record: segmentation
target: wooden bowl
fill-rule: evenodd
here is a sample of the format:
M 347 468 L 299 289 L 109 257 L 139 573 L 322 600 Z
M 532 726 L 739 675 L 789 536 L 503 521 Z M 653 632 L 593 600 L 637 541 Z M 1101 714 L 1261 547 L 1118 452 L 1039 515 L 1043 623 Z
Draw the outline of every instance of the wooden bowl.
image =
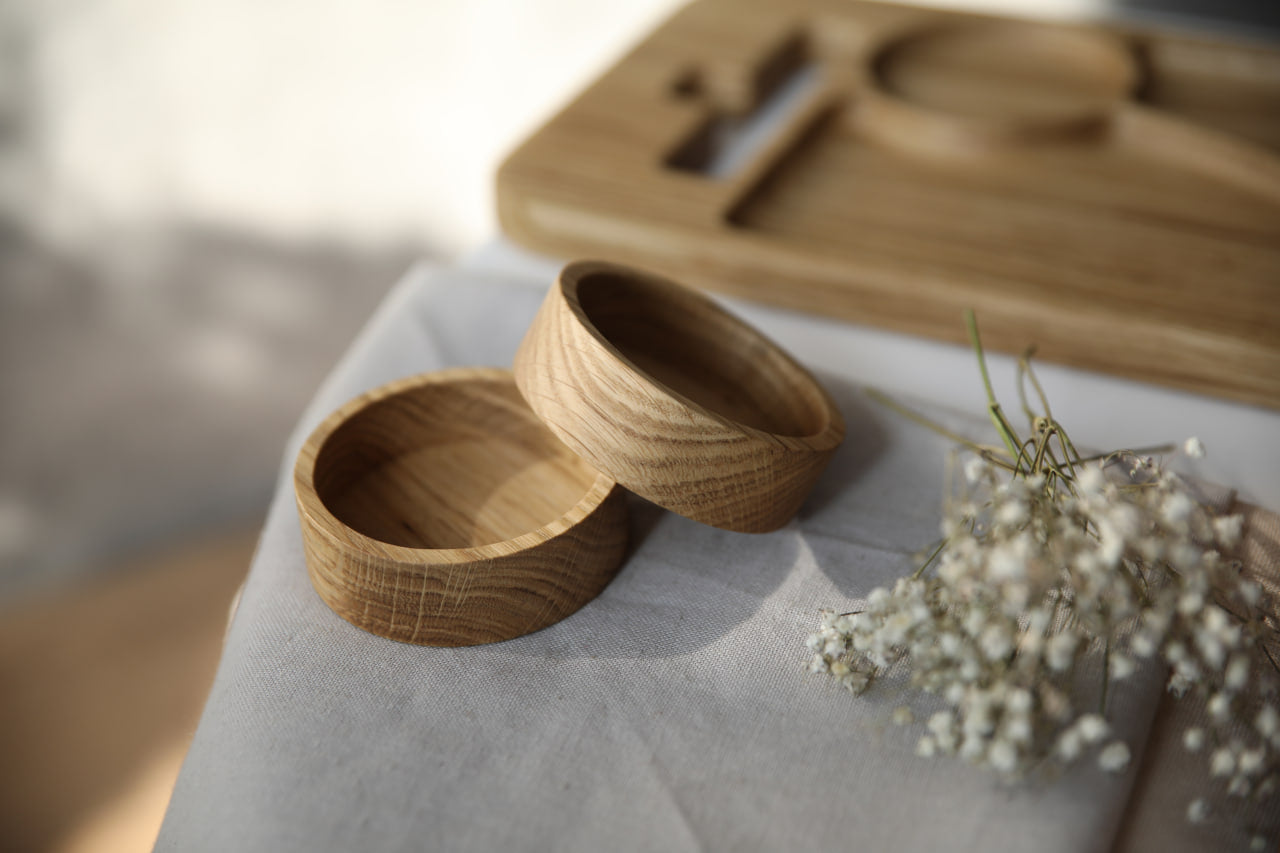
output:
M 392 382 L 351 401 L 328 418 L 310 436 L 297 458 L 294 476 L 308 569 L 316 591 L 336 613 L 362 629 L 396 640 L 427 645 L 458 646 L 507 640 L 551 625 L 592 600 L 614 576 L 624 552 L 627 529 L 625 499 L 614 481 L 568 450 L 538 420 L 520 397 L 509 371 L 477 368 L 448 370 Z
M 605 262 L 585 261 L 567 265 L 551 289 L 515 358 L 516 383 L 532 409 L 572 450 L 634 492 L 674 512 L 722 529 L 762 533 L 783 526 L 796 512 L 843 437 L 844 421 L 828 394 L 808 372 L 771 341 L 700 294 L 654 275 Z

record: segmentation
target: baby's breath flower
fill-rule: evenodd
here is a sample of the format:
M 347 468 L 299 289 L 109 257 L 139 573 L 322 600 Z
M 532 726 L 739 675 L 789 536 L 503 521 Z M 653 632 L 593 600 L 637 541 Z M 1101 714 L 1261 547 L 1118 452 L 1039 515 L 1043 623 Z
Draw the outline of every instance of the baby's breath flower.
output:
M 1001 772 L 1011 772 L 1017 768 L 1018 754 L 1015 745 L 1007 740 L 997 740 L 990 748 L 988 757 L 991 764 L 994 769 Z
M 1031 743 L 1034 733 L 1030 714 L 1026 713 L 1007 715 L 1001 725 L 1001 732 L 1008 741 L 1015 744 L 1026 745 Z
M 1168 692 L 1180 699 L 1192 688 L 1192 680 L 1186 675 L 1179 671 L 1175 671 L 1170 677 L 1167 686 Z
M 995 661 L 1001 660 L 1009 655 L 1013 648 L 1013 641 L 1004 625 L 997 623 L 988 626 L 983 632 L 980 641 L 982 649 L 988 660 Z
M 1271 738 L 1280 732 L 1280 713 L 1272 705 L 1266 705 L 1260 710 L 1255 718 L 1254 724 L 1257 731 L 1265 738 Z
M 861 614 L 821 612 L 819 628 L 806 639 L 811 672 L 827 674 L 855 694 L 866 690 L 894 664 L 904 662 L 912 686 L 934 695 L 943 706 L 926 719 L 914 749 L 920 757 L 955 756 L 1010 778 L 1022 778 L 1047 760 L 1065 764 L 1093 755 L 1102 771 L 1121 773 L 1131 764 L 1130 746 L 1113 737 L 1107 699 L 1140 669 L 1168 665 L 1168 691 L 1206 704 L 1206 722 L 1183 732 L 1182 743 L 1214 778 L 1225 780 L 1213 790 L 1260 803 L 1280 786 L 1280 679 L 1260 647 L 1275 631 L 1263 614 L 1275 603 L 1263 586 L 1245 578 L 1228 556 L 1245 532 L 1242 516 L 1216 516 L 1182 478 L 1164 469 L 1158 458 L 1123 452 L 1081 461 L 1057 422 L 1046 416 L 1035 419 L 1027 458 L 1013 458 L 1022 437 L 1001 430 L 1009 456 L 990 450 L 968 456 L 940 524 L 946 540 L 896 583 L 868 591 Z M 1208 821 L 1212 804 L 1203 796 L 1188 805 L 1186 816 L 1193 824 Z M 916 724 L 915 714 L 905 704 L 890 714 L 895 725 Z M 1101 697 L 1081 695 L 1080 684 L 1097 672 Z M 1202 458 L 1205 446 L 1193 437 L 1181 446 L 1186 457 Z M 1039 471 L 1027 473 L 1031 458 Z
M 1210 772 L 1212 776 L 1229 776 L 1234 773 L 1236 766 L 1236 758 L 1232 751 L 1228 748 L 1222 747 L 1213 752 L 1210 762 Z
M 997 510 L 995 518 L 996 522 L 1007 527 L 1021 527 L 1029 518 L 1028 504 L 1024 501 L 1015 499 L 1007 501 Z
M 987 750 L 987 744 L 985 739 L 981 735 L 974 733 L 967 733 L 962 740 L 961 747 L 959 753 L 960 757 L 972 763 L 978 763 L 980 759 L 986 756 Z
M 1249 672 L 1249 660 L 1243 655 L 1235 655 L 1231 660 L 1224 673 L 1224 685 L 1228 690 L 1238 691 L 1244 688 L 1247 684 Z
M 934 734 L 934 739 L 937 745 L 938 750 L 945 754 L 952 754 L 956 753 L 957 739 L 956 735 L 952 730 L 948 730 Z
M 1100 714 L 1086 714 L 1077 721 L 1076 726 L 1081 736 L 1086 743 L 1097 743 L 1106 737 L 1110 733 L 1110 728 L 1105 719 Z
M 1133 652 L 1140 657 L 1149 657 L 1155 654 L 1158 648 L 1158 641 L 1149 634 L 1143 633 L 1139 633 L 1134 637 L 1130 647 Z
M 1063 632 L 1054 636 L 1049 640 L 1046 651 L 1046 661 L 1051 669 L 1061 672 L 1070 667 L 1073 662 L 1078 640 L 1074 634 Z
M 1239 543 L 1243 529 L 1243 523 L 1244 519 L 1242 515 L 1221 516 L 1213 520 L 1214 536 L 1219 545 L 1227 549 L 1232 549 Z
M 1119 652 L 1114 652 L 1110 655 L 1109 662 L 1109 674 L 1112 679 L 1117 681 L 1124 680 L 1130 677 L 1136 669 L 1136 665 L 1132 658 Z
M 1009 691 L 1005 699 L 1005 706 L 1008 711 L 1015 714 L 1025 714 L 1031 711 L 1033 706 L 1033 699 L 1029 691 L 1024 688 L 1019 687 Z
M 1068 717 L 1071 711 L 1071 706 L 1065 694 L 1051 684 L 1046 683 L 1040 686 L 1040 703 L 1047 716 L 1052 720 L 1061 721 Z
M 1260 774 L 1264 766 L 1265 758 L 1265 751 L 1260 748 L 1255 748 L 1242 751 L 1239 756 L 1238 763 L 1238 769 L 1240 773 L 1246 776 L 1255 776 Z
M 1196 726 L 1188 729 L 1184 732 L 1183 739 L 1183 743 L 1186 749 L 1191 752 L 1197 752 L 1204 746 L 1205 740 L 1204 731 Z
M 1102 493 L 1105 483 L 1105 476 L 1099 463 L 1085 467 L 1077 477 L 1076 485 L 1079 492 L 1085 496 L 1096 496 Z
M 1196 508 L 1196 504 L 1192 498 L 1183 491 L 1172 492 L 1165 500 L 1161 508 L 1161 516 L 1163 521 L 1172 527 L 1176 527 L 1186 522 Z
M 990 465 L 980 457 L 976 456 L 970 456 L 966 461 L 964 467 L 964 473 L 968 482 L 972 484 L 976 484 L 989 476 L 992 472 Z
M 1244 797 L 1248 795 L 1252 790 L 1252 786 L 1249 780 L 1242 775 L 1233 776 L 1228 784 L 1227 792 L 1229 796 Z
M 1127 767 L 1131 759 L 1131 754 L 1128 746 L 1123 741 L 1114 741 L 1105 747 L 1100 753 L 1098 758 L 1099 766 L 1105 771 L 1115 773 L 1121 772 Z
M 1068 762 L 1072 761 L 1080 755 L 1083 745 L 1083 739 L 1076 728 L 1069 728 L 1057 740 L 1056 751 L 1059 757 Z

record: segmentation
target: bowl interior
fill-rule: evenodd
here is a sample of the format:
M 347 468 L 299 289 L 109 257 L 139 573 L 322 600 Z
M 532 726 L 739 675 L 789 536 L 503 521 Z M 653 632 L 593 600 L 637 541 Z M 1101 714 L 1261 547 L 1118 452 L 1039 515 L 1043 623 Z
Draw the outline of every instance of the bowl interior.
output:
M 423 384 L 370 404 L 341 424 L 327 439 L 317 455 L 314 478 L 318 498 L 339 521 L 371 538 L 403 547 L 435 549 L 472 547 L 505 541 L 555 521 L 581 501 L 599 474 L 557 440 L 527 407 L 509 376 Z
M 598 332 L 634 365 L 659 382 L 701 406 L 736 422 L 777 435 L 808 436 L 821 432 L 826 426 L 826 411 L 820 391 L 810 377 L 768 340 L 707 300 L 674 285 L 607 272 L 591 272 L 577 281 L 577 302 Z

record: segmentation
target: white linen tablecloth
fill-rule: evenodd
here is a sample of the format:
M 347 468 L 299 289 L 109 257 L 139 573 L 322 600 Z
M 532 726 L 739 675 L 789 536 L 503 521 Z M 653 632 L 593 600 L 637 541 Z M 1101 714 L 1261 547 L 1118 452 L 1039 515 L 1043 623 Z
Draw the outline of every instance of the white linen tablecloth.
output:
M 825 606 L 853 609 L 865 593 L 910 569 L 910 553 L 936 539 L 946 441 L 865 400 L 862 383 L 965 410 L 931 409 L 967 432 L 984 434 L 984 401 L 976 370 L 964 349 L 753 306 L 732 305 L 816 371 L 846 415 L 849 436 L 799 517 L 779 532 L 756 536 L 719 531 L 632 500 L 633 549 L 613 584 L 581 611 L 542 632 L 495 645 L 450 650 L 402 645 L 361 632 L 329 611 L 311 588 L 305 568 L 291 481 L 292 458 L 307 433 L 333 408 L 370 387 L 401 376 L 454 365 L 508 365 L 556 267 L 498 246 L 458 270 L 415 270 L 394 291 L 314 400 L 289 446 L 276 498 L 226 643 L 220 669 L 172 799 L 156 848 L 164 851 L 441 850 L 648 850 L 1071 851 L 1112 849 L 1127 811 L 1161 692 L 1162 673 L 1149 671 L 1114 692 L 1115 717 L 1136 755 L 1128 773 L 1113 777 L 1086 763 L 1051 784 L 1012 786 L 953 760 L 919 759 L 912 752 L 919 728 L 889 725 L 891 709 L 908 702 L 924 718 L 930 706 L 891 686 L 856 699 L 803 670 L 805 638 Z M 1280 480 L 1280 415 L 1057 368 L 1041 373 L 1057 412 L 1083 444 L 1118 446 L 1199 435 L 1210 448 L 1209 478 L 1240 485 L 1245 496 L 1275 508 Z M 1124 836 L 1126 849 L 1215 850 L 1247 841 L 1220 823 L 1204 829 L 1183 828 L 1184 798 L 1160 795 L 1162 780 L 1147 776 L 1142 826 Z M 1013 402 L 1010 359 L 996 357 L 992 376 Z

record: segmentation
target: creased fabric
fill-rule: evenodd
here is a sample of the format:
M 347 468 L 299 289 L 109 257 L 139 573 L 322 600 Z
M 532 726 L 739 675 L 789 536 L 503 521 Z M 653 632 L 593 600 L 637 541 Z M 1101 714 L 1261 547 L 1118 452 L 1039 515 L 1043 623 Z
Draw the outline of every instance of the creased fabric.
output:
M 1115 777 L 1085 763 L 1050 785 L 1010 786 L 954 760 L 924 760 L 912 754 L 919 729 L 891 726 L 889 713 L 904 702 L 925 717 L 931 706 L 892 684 L 857 700 L 804 670 L 804 640 L 825 606 L 853 608 L 874 586 L 890 582 L 910 567 L 910 554 L 937 538 L 946 441 L 866 401 L 840 348 L 806 360 L 829 388 L 849 423 L 849 436 L 798 518 L 777 533 L 755 536 L 715 530 L 632 500 L 633 549 L 615 581 L 584 610 L 536 634 L 494 645 L 460 649 L 409 647 L 363 633 L 329 611 L 311 588 L 305 569 L 290 477 L 293 455 L 307 434 L 331 409 L 370 387 L 400 376 L 455 365 L 507 366 L 544 293 L 546 278 L 421 271 L 406 277 L 322 388 L 288 446 L 282 477 L 205 712 L 179 780 L 156 847 L 164 851 L 461 850 L 629 851 L 634 850 L 1103 851 L 1116 842 L 1162 691 L 1163 672 L 1145 671 L 1113 692 L 1119 734 L 1135 747 L 1131 771 Z M 1164 832 L 1165 849 L 1220 849 L 1220 835 Z M 789 344 L 805 327 L 793 317 L 770 329 L 767 311 L 751 316 Z M 982 418 L 930 411 L 958 430 L 982 433 Z M 1181 800 L 1154 815 L 1181 830 Z

